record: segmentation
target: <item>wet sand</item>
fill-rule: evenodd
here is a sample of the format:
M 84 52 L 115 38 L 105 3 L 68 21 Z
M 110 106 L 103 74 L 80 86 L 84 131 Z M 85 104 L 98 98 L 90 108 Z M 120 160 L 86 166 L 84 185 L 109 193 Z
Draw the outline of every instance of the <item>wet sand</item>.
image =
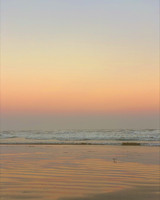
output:
M 135 188 L 123 190 L 116 192 L 109 193 L 105 194 L 99 194 L 91 196 L 86 197 L 68 198 L 61 198 L 58 200 L 159 200 L 160 198 L 160 188 L 159 186 L 155 186 L 149 185 L 151 186 L 142 186 Z
M 24 145 L 0 145 L 1 161 L 0 190 L 1 200 L 21 199 L 64 200 L 80 200 L 84 199 L 89 200 L 112 200 L 116 199 L 131 200 L 140 200 L 159 199 L 159 149 L 158 147 L 132 146 L 117 146 L 85 145 L 42 145 L 26 144 Z

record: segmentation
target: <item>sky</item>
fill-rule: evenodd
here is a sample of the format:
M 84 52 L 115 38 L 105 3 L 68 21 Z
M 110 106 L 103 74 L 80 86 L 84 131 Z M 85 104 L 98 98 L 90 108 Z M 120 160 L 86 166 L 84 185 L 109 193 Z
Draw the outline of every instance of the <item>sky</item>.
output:
M 159 20 L 159 0 L 49 0 L 1 0 L 1 100 L 0 104 L 1 116 L 1 129 L 37 129 L 92 128 L 159 128 Z

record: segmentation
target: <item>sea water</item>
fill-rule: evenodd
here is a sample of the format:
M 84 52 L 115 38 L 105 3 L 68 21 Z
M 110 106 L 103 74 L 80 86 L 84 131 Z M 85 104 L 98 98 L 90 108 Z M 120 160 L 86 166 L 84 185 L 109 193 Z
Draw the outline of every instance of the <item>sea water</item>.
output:
M 1 131 L 0 134 L 0 143 L 12 143 L 19 144 L 17 143 L 23 144 L 24 143 L 51 144 L 75 144 L 102 145 L 119 145 L 126 144 L 126 143 L 150 146 L 160 146 L 160 130 L 156 129 L 144 129 L 140 130 L 132 129 L 120 129 L 116 130 L 104 129 L 92 130 L 83 129 L 79 130 L 47 130 L 49 131 L 43 130 L 18 130 L 20 131 L 11 130 Z

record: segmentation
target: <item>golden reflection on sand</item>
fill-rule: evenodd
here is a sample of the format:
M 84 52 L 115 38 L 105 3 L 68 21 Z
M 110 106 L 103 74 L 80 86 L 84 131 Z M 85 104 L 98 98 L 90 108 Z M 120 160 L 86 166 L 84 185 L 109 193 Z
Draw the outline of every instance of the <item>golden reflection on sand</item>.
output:
M 62 145 L 48 146 L 42 146 L 26 145 L 22 146 L 8 145 L 1 145 L 1 179 L 0 183 L 1 199 L 46 199 L 44 200 L 57 199 L 63 197 L 71 197 L 84 196 L 90 194 L 96 194 L 114 192 L 119 191 L 123 189 L 147 185 L 151 184 L 155 186 L 159 184 L 159 168 L 157 163 L 158 155 L 158 148 L 142 147 L 89 146 Z

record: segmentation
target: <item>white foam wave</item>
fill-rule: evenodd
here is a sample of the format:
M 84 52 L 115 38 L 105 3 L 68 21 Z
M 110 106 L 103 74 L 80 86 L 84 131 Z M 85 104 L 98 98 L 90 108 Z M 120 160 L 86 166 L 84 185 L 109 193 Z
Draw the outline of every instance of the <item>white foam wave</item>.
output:
M 36 140 L 40 142 L 61 143 L 75 143 L 73 144 L 82 142 L 88 144 L 107 144 L 115 142 L 116 144 L 118 143 L 130 141 L 131 142 L 135 141 L 136 142 L 144 142 L 150 144 L 160 141 L 160 134 L 159 130 L 155 129 L 147 130 L 149 129 L 143 130 L 124 130 L 121 129 L 117 130 L 65 130 L 43 131 L 37 131 L 32 130 L 24 131 L 2 131 L 0 132 L 0 136 L 1 142 L 5 142 L 2 140 L 8 139 L 8 142 L 12 142 L 12 141 L 14 137 L 14 142 L 18 141 L 18 139 L 22 138 L 28 142 L 36 141 Z

